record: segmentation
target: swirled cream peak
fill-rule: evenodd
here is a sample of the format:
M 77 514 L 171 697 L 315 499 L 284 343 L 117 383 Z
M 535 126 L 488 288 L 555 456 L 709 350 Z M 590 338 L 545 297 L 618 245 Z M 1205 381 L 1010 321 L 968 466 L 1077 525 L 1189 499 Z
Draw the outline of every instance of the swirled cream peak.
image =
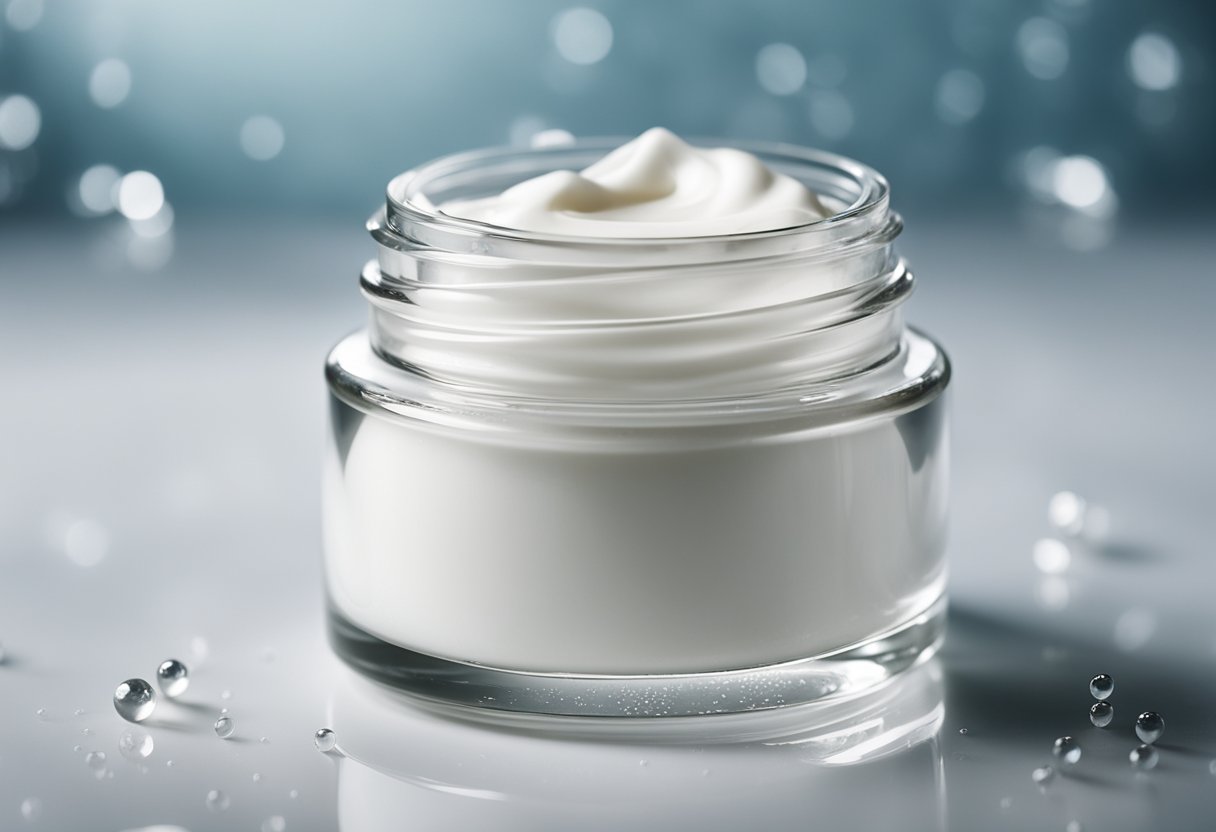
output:
M 581 171 L 554 171 L 518 184 L 493 197 L 445 202 L 439 209 L 449 215 L 517 230 L 587 237 L 632 238 L 668 238 L 733 234 L 785 228 L 824 218 L 828 213 L 816 195 L 797 180 L 769 169 L 755 155 L 733 148 L 700 148 L 689 145 L 664 128 L 652 128 Z

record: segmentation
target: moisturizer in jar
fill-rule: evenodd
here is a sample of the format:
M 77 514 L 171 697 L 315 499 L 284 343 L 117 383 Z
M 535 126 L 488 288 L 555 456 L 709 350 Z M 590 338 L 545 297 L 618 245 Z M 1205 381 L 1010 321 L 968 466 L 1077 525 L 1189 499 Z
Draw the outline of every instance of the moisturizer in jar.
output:
M 890 209 L 886 182 L 874 170 L 836 155 L 781 145 L 693 146 L 658 128 L 628 143 L 591 141 L 540 150 L 490 150 L 446 157 L 392 180 L 386 206 L 368 222 L 379 255 L 362 270 L 362 289 L 371 306 L 369 326 L 340 342 L 327 361 L 332 428 L 324 481 L 325 559 L 331 642 L 342 659 L 374 679 L 435 703 L 553 715 L 666 717 L 765 709 L 854 694 L 879 684 L 930 655 L 942 638 L 947 497 L 946 358 L 936 343 L 904 326 L 901 307 L 913 278 L 892 247 L 902 222 Z

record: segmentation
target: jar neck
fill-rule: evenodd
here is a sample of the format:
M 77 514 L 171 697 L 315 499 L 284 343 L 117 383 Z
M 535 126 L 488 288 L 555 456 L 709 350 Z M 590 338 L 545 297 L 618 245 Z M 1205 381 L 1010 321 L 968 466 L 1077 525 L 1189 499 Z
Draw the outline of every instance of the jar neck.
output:
M 364 269 L 361 284 L 371 307 L 369 331 L 372 347 L 384 360 L 439 383 L 484 394 L 553 401 L 654 402 L 747 397 L 847 380 L 894 358 L 904 331 L 900 306 L 912 288 L 912 276 L 892 248 L 902 223 L 889 209 L 885 182 L 871 170 L 828 154 L 782 149 L 765 162 L 799 178 L 840 209 L 832 218 L 796 228 L 731 236 L 664 240 L 594 240 L 525 234 L 447 217 L 432 208 L 454 193 L 468 195 L 472 181 L 491 192 L 505 185 L 494 171 L 505 164 L 520 180 L 545 169 L 581 165 L 567 154 L 492 152 L 443 160 L 393 180 L 387 208 L 368 223 L 380 255 Z M 535 164 L 506 163 L 502 156 L 522 156 Z

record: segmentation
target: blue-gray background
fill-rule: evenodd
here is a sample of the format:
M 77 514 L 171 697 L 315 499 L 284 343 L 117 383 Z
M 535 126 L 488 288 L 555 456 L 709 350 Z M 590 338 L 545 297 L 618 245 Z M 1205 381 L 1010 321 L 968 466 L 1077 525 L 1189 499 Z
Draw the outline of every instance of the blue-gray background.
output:
M 529 140 L 538 130 L 565 130 L 577 135 L 624 135 L 659 123 L 686 134 L 776 139 L 827 147 L 864 160 L 888 174 L 905 214 L 1037 207 L 1059 201 L 1052 163 L 1063 155 L 1096 160 L 1109 194 L 1091 216 L 1159 216 L 1205 204 L 1216 189 L 1216 97 L 1213 12 L 1204 3 L 1119 0 L 963 0 L 846 2 L 685 0 L 658 3 L 453 0 L 442 2 L 348 0 L 179 3 L 142 0 L 6 0 L 0 31 L 0 97 L 22 94 L 36 105 L 41 120 L 36 140 L 22 150 L 0 148 L 0 218 L 81 210 L 74 195 L 82 172 L 98 163 L 155 173 L 179 218 L 202 211 L 360 216 L 375 204 L 388 177 L 420 161 L 455 150 Z M 242 148 L 241 127 L 258 115 L 281 127 L 282 148 L 269 160 L 255 160 Z M 110 76 L 110 89 L 91 94 L 90 75 L 107 58 L 125 63 L 130 87 Z M 272 131 L 260 155 L 276 150 L 275 126 Z M 1092 186 L 1092 166 L 1072 171 Z

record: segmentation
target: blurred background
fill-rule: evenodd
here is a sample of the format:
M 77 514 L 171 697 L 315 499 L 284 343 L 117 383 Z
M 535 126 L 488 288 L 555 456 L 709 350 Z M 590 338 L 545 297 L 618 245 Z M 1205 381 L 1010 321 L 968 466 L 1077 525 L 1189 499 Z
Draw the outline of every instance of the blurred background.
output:
M 126 214 L 148 236 L 196 213 L 360 218 L 371 210 L 391 175 L 434 156 L 479 146 L 559 141 L 573 135 L 631 135 L 658 123 L 685 135 L 761 138 L 826 147 L 865 161 L 887 174 L 904 213 L 963 213 L 1058 205 L 1079 216 L 1050 223 L 1069 246 L 1104 245 L 1117 215 L 1161 217 L 1207 205 L 1216 184 L 1216 24 L 1208 5 L 1177 0 L 1147 4 L 1133 0 L 974 0 L 815 2 L 801 0 L 630 2 L 369 2 L 217 2 L 190 4 L 120 0 L 4 0 L 0 48 L 0 217 Z
M 453 751 L 466 776 L 435 768 L 452 737 L 418 740 L 437 725 L 408 725 L 395 747 L 420 750 L 403 782 L 385 781 L 401 809 L 352 823 L 367 804 L 349 761 L 340 776 L 310 740 L 332 717 L 338 669 L 323 640 L 318 482 L 325 421 L 324 355 L 367 316 L 356 275 L 375 250 L 363 227 L 392 175 L 433 157 L 479 146 L 559 143 L 583 135 L 631 135 L 658 124 L 685 135 L 743 137 L 829 147 L 884 172 L 908 227 L 899 244 L 919 278 L 908 318 L 942 341 L 954 363 L 950 631 L 939 665 L 946 719 L 938 738 L 884 764 L 830 772 L 804 759 L 776 761 L 771 782 L 790 782 L 789 794 L 752 789 L 750 776 L 701 780 L 706 764 L 689 752 L 685 772 L 762 828 L 788 828 L 816 815 L 832 828 L 884 828 L 857 821 L 859 806 L 904 817 L 904 829 L 1209 829 L 1216 806 L 1216 725 L 1208 693 L 1216 686 L 1215 444 L 1211 441 L 1216 169 L 1216 8 L 1188 0 L 907 0 L 401 1 L 0 0 L 0 678 L 0 829 L 235 829 L 626 828 L 601 806 L 707 812 L 703 794 L 667 777 L 656 752 L 629 749 L 615 781 L 646 789 L 601 789 L 602 754 L 568 767 L 601 795 L 553 828 L 530 816 L 538 804 L 472 777 L 485 753 Z M 149 673 L 168 655 L 190 663 L 193 681 L 184 705 L 161 704 L 145 739 L 116 717 L 110 699 L 119 680 Z M 1157 771 L 1133 781 L 1131 716 L 1145 707 L 1161 711 L 1169 726 Z M 1029 778 L 1060 734 L 1075 734 L 1086 752 L 1078 773 L 1041 790 Z M 1089 726 L 1087 679 L 1100 671 L 1116 677 L 1119 714 L 1109 731 Z M 493 761 L 508 784 L 530 775 L 507 741 Z M 240 742 L 217 740 L 211 725 L 229 707 Z M 461 805 L 485 812 L 479 825 L 455 821 Z M 515 826 L 499 822 L 512 804 L 523 814 Z

